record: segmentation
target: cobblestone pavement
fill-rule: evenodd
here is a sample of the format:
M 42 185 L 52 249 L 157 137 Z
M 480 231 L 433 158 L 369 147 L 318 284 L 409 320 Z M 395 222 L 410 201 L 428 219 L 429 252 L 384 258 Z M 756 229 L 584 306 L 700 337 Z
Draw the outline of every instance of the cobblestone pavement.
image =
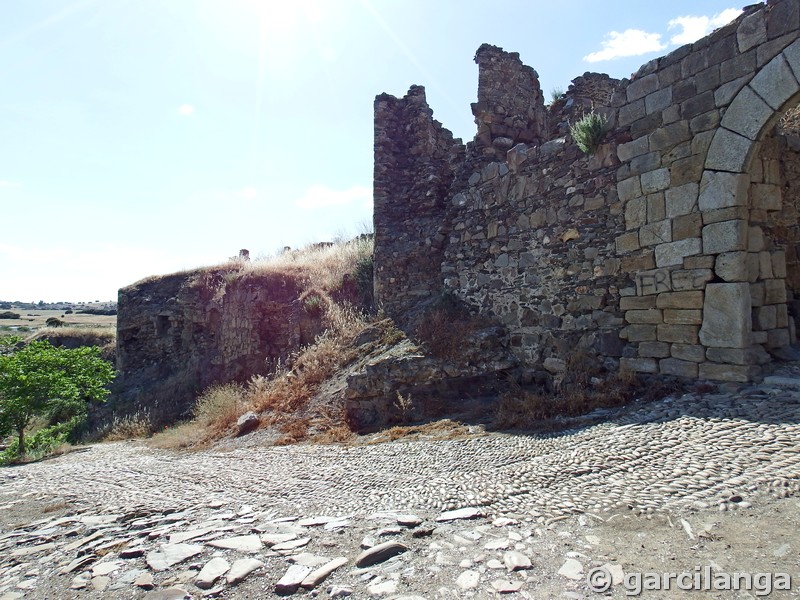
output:
M 620 512 L 645 515 L 682 514 L 686 511 L 740 511 L 751 507 L 756 498 L 792 498 L 800 486 L 800 389 L 795 369 L 788 367 L 764 384 L 705 395 L 695 394 L 593 415 L 599 422 L 548 435 L 484 433 L 479 429 L 457 440 L 401 441 L 372 445 L 251 448 L 176 454 L 132 442 L 101 444 L 54 459 L 0 471 L 0 510 L 12 512 L 35 501 L 63 503 L 60 520 L 41 513 L 35 521 L 0 533 L 0 598 L 133 597 L 168 598 L 212 593 L 232 597 L 276 593 L 275 585 L 288 564 L 307 575 L 323 561 L 317 554 L 338 555 L 352 563 L 357 552 L 388 540 L 403 544 L 378 561 L 380 567 L 339 568 L 330 580 L 342 579 L 344 591 L 322 584 L 310 593 L 355 593 L 354 597 L 386 597 L 402 592 L 407 569 L 423 574 L 431 586 L 406 586 L 418 597 L 483 596 L 503 592 L 542 598 L 530 589 L 531 539 L 562 521 L 601 522 Z M 237 559 L 257 561 L 262 575 L 232 587 L 227 567 Z M 584 594 L 583 572 L 591 563 L 572 557 L 578 578 L 559 572 L 544 580 L 574 582 L 566 593 Z M 449 549 L 476 544 L 492 551 L 477 560 L 439 558 Z M 197 579 L 217 552 L 222 571 L 203 590 Z M 189 551 L 189 555 L 161 570 L 155 552 Z M 471 508 L 452 520 L 436 522 L 444 511 Z M 298 556 L 318 557 L 307 565 L 287 562 Z M 278 544 L 309 538 L 304 544 L 283 550 Z M 471 529 L 448 531 L 468 516 Z M 492 578 L 493 554 L 496 565 L 503 578 Z M 216 547 L 213 540 L 238 539 Z M 201 532 L 185 539 L 180 532 Z M 400 515 L 414 515 L 407 524 Z

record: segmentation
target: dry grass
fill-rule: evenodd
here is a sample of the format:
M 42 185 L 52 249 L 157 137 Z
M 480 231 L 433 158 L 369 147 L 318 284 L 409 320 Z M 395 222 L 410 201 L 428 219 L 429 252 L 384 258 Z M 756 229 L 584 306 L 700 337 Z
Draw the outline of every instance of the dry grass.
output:
M 371 237 L 364 236 L 345 242 L 340 242 L 329 245 L 313 244 L 301 249 L 287 251 L 272 257 L 247 261 L 234 259 L 215 265 L 173 273 L 167 276 L 188 276 L 216 272 L 224 273 L 228 281 L 249 275 L 278 275 L 290 277 L 301 282 L 303 290 L 318 290 L 329 293 L 340 290 L 346 277 L 353 274 L 356 266 L 361 261 L 372 257 L 373 249 L 373 241 Z M 156 280 L 166 276 L 160 275 L 146 278 L 134 284 L 138 285 Z
M 171 427 L 167 426 L 153 435 L 151 445 L 164 449 L 203 448 L 228 433 L 244 410 L 247 402 L 246 388 L 240 384 L 230 383 L 212 386 L 204 391 L 198 398 L 194 407 L 192 420 Z
M 312 426 L 317 432 L 338 429 L 344 425 L 344 415 L 342 410 L 329 407 L 316 410 L 316 415 L 307 415 L 311 400 L 319 393 L 321 386 L 341 369 L 358 357 L 358 351 L 351 342 L 368 325 L 365 317 L 354 311 L 331 303 L 325 318 L 327 329 L 315 342 L 296 355 L 291 362 L 291 368 L 279 371 L 271 378 L 253 378 L 248 391 L 248 409 L 266 415 L 266 424 L 277 426 L 284 435 L 284 439 L 298 441 L 306 438 Z M 337 436 L 342 437 L 341 431 Z
M 149 437 L 152 433 L 152 425 L 148 416 L 140 411 L 135 414 L 122 417 L 116 417 L 111 425 L 110 430 L 104 437 L 104 441 L 119 441 L 131 439 L 139 439 Z
M 369 445 L 394 441 L 401 439 L 414 440 L 414 439 L 441 440 L 463 439 L 468 436 L 483 435 L 482 429 L 476 433 L 465 424 L 448 419 L 442 419 L 428 423 L 416 425 L 403 425 L 395 426 L 372 435 L 366 442 Z
M 439 358 L 457 362 L 463 355 L 467 339 L 471 333 L 487 325 L 486 320 L 482 317 L 472 314 L 462 303 L 452 296 L 443 296 L 438 303 L 426 310 L 416 328 L 416 335 L 418 339 L 428 350 L 431 354 Z
M 298 250 L 291 250 L 271 258 L 241 263 L 240 272 L 258 274 L 283 274 L 292 275 L 308 283 L 304 289 L 317 289 L 329 292 L 340 289 L 346 275 L 352 274 L 356 264 L 366 257 L 372 256 L 373 242 L 372 238 L 363 237 L 351 241 L 325 246 L 311 246 Z
M 778 125 L 778 131 L 783 134 L 789 133 L 795 135 L 800 134 L 800 104 L 786 111 L 780 118 Z
M 51 339 L 58 338 L 62 340 L 75 340 L 76 344 L 102 346 L 115 343 L 116 337 L 116 329 L 114 326 L 99 325 L 95 326 L 77 326 L 45 327 L 38 330 L 25 341 L 29 342 L 41 339 Z

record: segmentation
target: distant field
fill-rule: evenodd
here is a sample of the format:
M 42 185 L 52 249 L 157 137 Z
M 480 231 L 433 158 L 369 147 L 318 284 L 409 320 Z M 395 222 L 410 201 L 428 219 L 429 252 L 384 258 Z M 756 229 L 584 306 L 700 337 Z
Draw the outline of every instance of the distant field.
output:
M 74 314 L 66 314 L 62 311 L 54 310 L 29 310 L 13 308 L 9 310 L 21 315 L 19 319 L 0 319 L 0 330 L 5 330 L 24 327 L 34 330 L 46 327 L 45 323 L 48 318 L 54 317 L 64 322 L 64 326 L 79 327 L 89 327 L 93 328 L 102 327 L 116 327 L 117 315 L 99 315 L 72 313 Z

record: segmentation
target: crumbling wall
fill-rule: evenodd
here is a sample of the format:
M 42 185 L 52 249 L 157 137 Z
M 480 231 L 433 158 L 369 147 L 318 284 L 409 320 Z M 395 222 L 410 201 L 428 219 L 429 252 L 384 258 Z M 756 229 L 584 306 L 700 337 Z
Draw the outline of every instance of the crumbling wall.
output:
M 239 274 L 236 270 L 221 269 L 190 272 L 149 279 L 119 290 L 117 365 L 120 375 L 114 400 L 115 408 L 124 412 L 146 411 L 157 421 L 167 422 L 188 413 L 198 392 L 215 382 L 247 381 L 253 374 L 267 373 L 279 359 L 283 360 L 303 345 L 311 342 L 320 330 L 319 318 L 305 312 L 299 298 L 301 290 L 296 280 L 280 275 Z
M 448 233 L 439 275 L 449 288 L 480 312 L 498 319 L 509 328 L 510 341 L 518 356 L 532 365 L 548 358 L 562 358 L 580 343 L 608 357 L 620 356 L 620 365 L 638 372 L 739 381 L 759 376 L 760 365 L 794 341 L 793 324 L 787 320 L 787 276 L 792 277 L 796 235 L 780 233 L 774 223 L 792 213 L 791 182 L 776 183 L 771 171 L 778 158 L 758 153 L 771 151 L 767 136 L 778 117 L 800 97 L 800 8 L 796 0 L 780 0 L 748 7 L 737 20 L 704 38 L 644 65 L 631 79 L 618 82 L 597 74 L 584 74 L 546 111 L 535 71 L 521 64 L 518 55 L 483 44 L 475 57 L 479 67 L 478 103 L 472 105 L 478 131 L 450 189 L 443 231 Z M 568 133 L 569 125 L 590 109 L 607 116 L 609 131 L 592 157 L 581 156 Z M 394 171 L 385 156 L 386 148 L 376 145 L 376 174 L 380 162 L 382 181 L 392 180 Z M 396 224 L 381 210 L 392 207 L 390 199 L 375 209 L 388 240 Z M 391 255 L 384 253 L 381 269 L 392 271 Z M 376 238 L 376 265 L 382 242 Z M 784 173 L 795 165 L 784 159 Z
M 464 146 L 434 119 L 427 103 L 423 86 L 412 86 L 406 96 L 399 99 L 387 94 L 379 95 L 375 101 L 374 226 L 375 241 L 374 272 L 375 297 L 388 315 L 399 318 L 422 300 L 433 296 L 442 290 L 440 270 L 446 233 L 444 222 L 448 191 L 452 183 L 457 166 L 463 162 Z
M 546 138 L 546 112 L 537 73 L 530 67 L 523 64 L 517 53 L 506 52 L 501 48 L 484 43 L 475 54 L 475 61 L 479 67 L 478 101 L 470 105 L 478 128 L 474 143 L 474 153 L 503 159 L 506 151 L 518 143 L 541 144 Z

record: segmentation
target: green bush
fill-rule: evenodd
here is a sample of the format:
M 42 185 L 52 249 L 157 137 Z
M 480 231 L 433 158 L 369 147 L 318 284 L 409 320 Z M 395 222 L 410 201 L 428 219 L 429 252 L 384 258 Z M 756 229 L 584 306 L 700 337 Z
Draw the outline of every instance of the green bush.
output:
M 51 453 L 60 446 L 74 440 L 75 434 L 83 425 L 85 421 L 85 416 L 77 416 L 65 422 L 41 429 L 24 439 L 25 449 L 24 453 L 19 452 L 19 440 L 15 437 L 0 455 L 0 466 L 5 466 L 14 463 L 23 455 L 29 460 L 37 460 Z
M 593 154 L 596 150 L 608 129 L 608 125 L 607 118 L 603 115 L 593 111 L 586 114 L 578 121 L 570 126 L 570 133 L 579 148 L 586 154 Z

